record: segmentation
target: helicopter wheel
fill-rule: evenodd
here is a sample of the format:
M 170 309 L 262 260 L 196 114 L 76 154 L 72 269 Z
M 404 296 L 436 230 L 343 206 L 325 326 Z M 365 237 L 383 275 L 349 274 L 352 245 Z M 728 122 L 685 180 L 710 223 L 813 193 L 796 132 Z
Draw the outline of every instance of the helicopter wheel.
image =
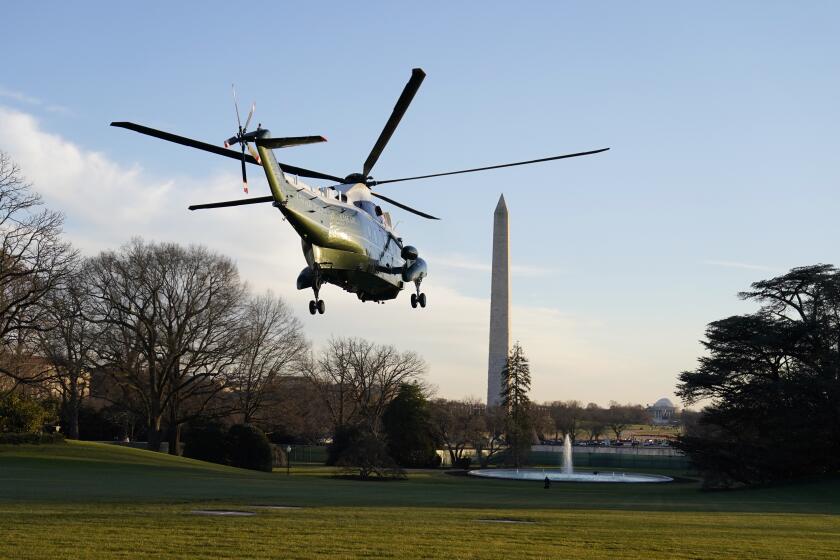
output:
M 417 294 L 412 293 L 410 299 L 411 304 L 412 308 L 416 308 L 418 304 L 418 299 Z
M 316 307 L 319 314 L 324 314 L 325 310 L 325 304 L 323 300 L 318 300 L 316 304 Z
M 417 298 L 418 303 L 419 303 L 421 308 L 425 308 L 426 306 L 426 302 L 427 302 L 425 293 L 420 293 L 418 297 Z
M 314 300 L 310 300 L 309 305 L 309 310 L 310 314 L 314 315 L 316 313 L 317 309 L 317 305 L 315 301 Z

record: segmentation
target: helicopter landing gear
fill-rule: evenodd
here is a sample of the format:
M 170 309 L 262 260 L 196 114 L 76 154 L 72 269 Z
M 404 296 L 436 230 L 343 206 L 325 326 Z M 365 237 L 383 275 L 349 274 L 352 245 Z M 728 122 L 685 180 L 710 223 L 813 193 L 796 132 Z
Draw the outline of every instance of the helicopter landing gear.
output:
M 325 305 L 324 301 L 319 298 L 319 294 L 321 283 L 321 279 L 316 275 L 313 284 L 313 288 L 315 299 L 309 301 L 309 310 L 310 314 L 315 315 L 316 311 L 319 314 L 324 314 L 325 310 Z
M 416 289 L 416 293 L 411 294 L 410 300 L 412 308 L 416 308 L 419 304 L 421 308 L 425 308 L 427 300 L 425 293 L 420 293 L 420 283 L 418 280 L 415 284 Z
M 324 314 L 325 310 L 325 305 L 324 300 L 317 299 L 319 300 L 310 300 L 309 305 L 309 310 L 310 314 L 315 315 L 316 313 L 320 314 Z

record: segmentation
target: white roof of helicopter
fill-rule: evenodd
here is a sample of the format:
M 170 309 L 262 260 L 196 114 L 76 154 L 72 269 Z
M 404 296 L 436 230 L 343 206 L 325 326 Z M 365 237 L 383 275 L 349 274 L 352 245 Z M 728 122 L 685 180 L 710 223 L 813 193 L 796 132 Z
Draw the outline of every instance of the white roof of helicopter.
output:
M 326 187 L 314 187 L 299 180 L 296 176 L 284 173 L 288 182 L 297 188 L 301 188 L 306 190 L 312 194 L 320 197 L 329 203 L 357 211 L 365 211 L 353 204 L 356 202 L 366 201 L 376 204 L 372 197 L 369 187 L 363 183 L 331 185 Z M 395 228 L 392 224 L 390 213 L 383 211 L 381 225 L 387 230 L 396 234 Z M 337 193 L 345 194 L 346 202 L 341 200 Z M 373 219 L 377 216 L 371 216 Z

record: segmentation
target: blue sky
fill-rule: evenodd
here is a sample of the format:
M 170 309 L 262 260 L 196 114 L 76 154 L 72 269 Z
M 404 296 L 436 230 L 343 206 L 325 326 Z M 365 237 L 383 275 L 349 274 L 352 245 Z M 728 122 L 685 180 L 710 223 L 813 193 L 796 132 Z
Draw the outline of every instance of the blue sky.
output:
M 310 295 L 293 290 L 295 271 L 304 265 L 293 232 L 267 207 L 198 216 L 181 211 L 185 204 L 239 197 L 236 163 L 106 126 L 113 120 L 130 120 L 218 143 L 235 131 L 229 84 L 235 81 L 243 104 L 257 100 L 256 119 L 278 135 L 324 134 L 330 142 L 282 152 L 288 162 L 339 175 L 358 171 L 415 65 L 425 69 L 428 77 L 372 174 L 382 179 L 608 147 L 610 152 L 585 158 L 448 178 L 382 186 L 379 191 L 444 219 L 434 223 L 394 210 L 401 233 L 430 260 L 432 275 L 424 286 L 432 305 L 426 314 L 412 313 L 406 300 L 368 309 L 337 289 L 323 293 L 330 311 L 322 318 L 303 317 L 316 345 L 331 335 L 355 334 L 422 351 L 430 366 L 429 378 L 447 396 L 484 395 L 492 210 L 503 191 L 511 213 L 514 332 L 534 361 L 534 398 L 651 402 L 672 392 L 677 372 L 693 366 L 706 322 L 752 308 L 734 297 L 750 283 L 800 265 L 836 261 L 838 196 L 837 131 L 840 124 L 840 7 L 836 3 L 732 2 L 538 2 L 514 6 L 508 2 L 340 3 L 48 3 L 6 5 L 0 98 L 0 146 L 17 158 L 49 204 L 66 212 L 68 235 L 87 252 L 118 245 L 134 235 L 205 243 L 236 258 L 255 289 L 272 288 L 303 312 Z M 66 159 L 54 159 L 37 148 L 53 141 Z

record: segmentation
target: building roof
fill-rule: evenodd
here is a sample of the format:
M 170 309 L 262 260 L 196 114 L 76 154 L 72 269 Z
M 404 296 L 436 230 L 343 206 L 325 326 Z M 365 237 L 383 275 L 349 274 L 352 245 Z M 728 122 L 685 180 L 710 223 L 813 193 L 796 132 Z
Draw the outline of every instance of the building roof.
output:
M 676 408 L 670 399 L 663 397 L 655 402 L 652 408 Z

